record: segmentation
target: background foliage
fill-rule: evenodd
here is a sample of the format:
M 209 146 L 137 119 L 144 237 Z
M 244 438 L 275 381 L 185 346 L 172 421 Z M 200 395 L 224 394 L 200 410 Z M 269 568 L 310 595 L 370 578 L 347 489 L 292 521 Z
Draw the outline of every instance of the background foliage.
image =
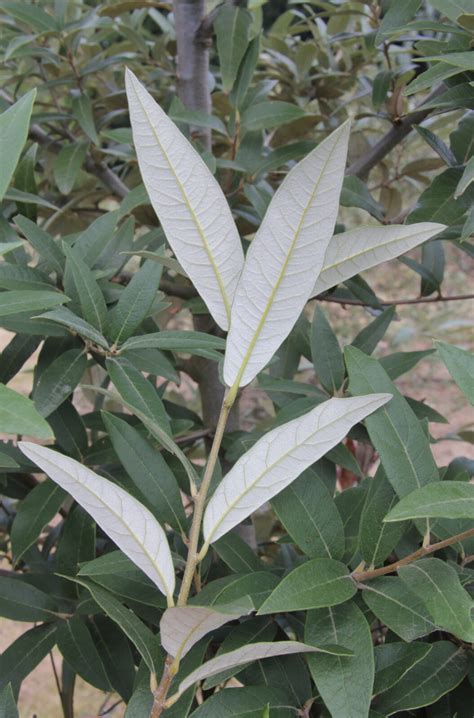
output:
M 201 32 L 210 49 L 211 114 L 186 108 L 177 94 L 175 22 L 169 4 L 136 0 L 110 3 L 46 0 L 35 3 L 1 1 L 1 109 L 0 326 L 14 335 L 0 357 L 0 430 L 7 434 L 0 453 L 1 616 L 34 625 L 0 655 L 0 715 L 13 716 L 22 681 L 56 645 L 61 709 L 65 717 L 72 717 L 76 676 L 107 694 L 106 711 L 118 700 L 128 703 L 127 718 L 148 715 L 150 698 L 143 644 L 152 645 L 157 664 L 163 660 L 155 635 L 165 603 L 152 585 L 53 481 L 45 480 L 15 447 L 15 433 L 50 439 L 62 451 L 123 486 L 169 526 L 177 572 L 183 566 L 190 499 L 181 464 L 168 452 L 157 453 L 157 443 L 140 420 L 143 415 L 167 429 L 199 470 L 213 429 L 223 337 L 213 328 L 201 301 L 172 258 L 142 185 L 131 140 L 122 73 L 127 64 L 195 144 L 224 188 L 246 247 L 285 171 L 349 116 L 354 122 L 338 230 L 363 224 L 435 221 L 448 225 L 444 233 L 401 260 L 412 273 L 407 297 L 442 310 L 446 255 L 467 268 L 473 253 L 474 162 L 473 17 L 469 0 L 377 2 L 247 2 L 248 8 L 210 4 Z M 396 394 L 384 417 L 370 418 L 266 507 L 244 531 L 223 537 L 203 563 L 201 604 L 228 603 L 248 596 L 257 610 L 289 571 L 323 560 L 340 560 L 356 575 L 358 592 L 347 602 L 336 584 L 323 599 L 316 585 L 308 613 L 283 601 L 284 611 L 235 621 L 199 641 L 183 662 L 179 679 L 213 654 L 259 640 L 295 639 L 347 647 L 355 656 L 288 656 L 269 659 L 205 681 L 195 699 L 189 690 L 167 715 L 221 716 L 240 715 L 361 717 L 369 715 L 470 716 L 468 643 L 473 640 L 470 610 L 472 535 L 394 573 L 370 575 L 419 549 L 427 526 L 422 507 L 410 505 L 403 521 L 384 523 L 383 518 L 404 494 L 433 479 L 467 483 L 474 472 L 473 457 L 461 456 L 437 468 L 431 450 L 431 423 L 445 421 L 429 404 L 399 394 L 393 382 L 437 350 L 460 388 L 472 402 L 473 366 L 466 352 L 443 343 L 423 351 L 403 351 L 403 331 L 398 352 L 386 353 L 379 345 L 405 299 L 371 275 L 371 282 L 356 276 L 309 307 L 249 395 L 265 396 L 256 408 L 243 397 L 244 421 L 226 434 L 220 468 L 225 471 L 265 431 L 303 413 L 334 393 L 385 391 Z M 470 530 L 473 522 L 447 508 L 430 522 L 432 544 Z M 9 385 L 31 357 L 35 358 L 31 402 L 14 394 Z M 348 308 L 345 361 L 326 309 L 334 304 Z M 349 309 L 365 306 L 363 324 L 354 330 Z M 214 693 L 215 687 L 235 678 L 244 688 Z M 379 454 L 381 462 L 374 478 L 366 478 Z M 472 440 L 469 428 L 458 439 Z

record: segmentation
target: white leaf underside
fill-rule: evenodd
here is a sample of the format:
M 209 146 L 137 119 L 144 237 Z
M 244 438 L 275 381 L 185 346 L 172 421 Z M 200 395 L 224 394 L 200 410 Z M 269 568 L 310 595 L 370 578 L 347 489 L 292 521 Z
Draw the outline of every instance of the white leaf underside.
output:
M 213 676 L 224 670 L 250 662 L 281 655 L 287 655 L 305 652 L 326 652 L 323 648 L 319 648 L 295 641 L 279 641 L 272 643 L 253 643 L 248 645 L 218 656 L 208 661 L 192 672 L 179 684 L 178 695 L 183 693 L 187 689 L 197 682 Z
M 159 218 L 169 243 L 182 266 L 208 307 L 217 324 L 225 330 L 229 327 L 230 310 L 238 280 L 244 264 L 242 245 L 228 204 L 219 185 L 199 155 L 174 124 L 132 73 L 126 70 L 126 84 L 132 129 L 140 170 L 153 207 Z
M 250 246 L 234 298 L 224 366 L 224 376 L 227 386 L 248 384 L 266 364 L 293 327 L 314 286 L 314 279 L 323 267 L 324 257 L 335 226 L 346 159 L 350 124 L 346 122 L 322 142 L 288 174 L 273 197 L 262 224 Z
M 360 227 L 333 236 L 327 248 L 323 267 L 310 296 L 316 296 L 324 292 L 367 269 L 399 256 L 419 245 L 445 229 L 445 225 L 427 222 L 409 225 L 375 226 Z
M 148 509 L 122 489 L 108 480 L 98 475 L 78 462 L 48 448 L 27 442 L 19 442 L 20 450 L 79 503 L 114 542 L 156 585 L 172 605 L 175 582 L 175 574 L 170 551 L 165 532 Z
M 243 616 L 243 611 L 225 613 L 210 608 L 194 606 L 169 607 L 164 613 L 160 623 L 160 634 L 161 644 L 168 653 L 174 657 L 183 658 L 188 652 L 203 636 L 233 620 Z
M 206 544 L 212 543 L 232 529 L 297 478 L 302 472 L 340 442 L 353 426 L 391 399 L 390 394 L 374 394 L 350 398 L 333 398 L 321 404 L 306 414 L 270 431 L 255 444 L 234 466 L 217 487 L 205 511 L 203 529 Z

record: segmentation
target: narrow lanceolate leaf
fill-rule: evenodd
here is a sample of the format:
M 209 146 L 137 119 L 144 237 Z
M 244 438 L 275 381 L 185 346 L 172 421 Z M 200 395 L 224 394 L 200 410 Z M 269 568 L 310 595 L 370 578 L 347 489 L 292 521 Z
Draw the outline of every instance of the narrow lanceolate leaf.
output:
M 47 417 L 65 401 L 68 396 L 72 394 L 82 377 L 87 365 L 87 358 L 85 352 L 81 349 L 70 349 L 57 357 L 41 374 L 33 393 L 33 398 L 38 411 L 42 416 Z
M 22 434 L 42 439 L 49 439 L 53 438 L 53 433 L 50 426 L 40 414 L 31 400 L 23 396 L 0 383 L 0 432 L 7 434 Z
M 225 382 L 230 386 L 248 384 L 266 364 L 291 330 L 310 295 L 314 285 L 314 279 L 323 267 L 326 250 L 335 226 L 346 159 L 350 124 L 344 123 L 294 168 L 287 176 L 274 196 L 259 230 L 249 249 L 232 308 L 232 320 L 224 367 Z
M 349 389 L 352 394 L 366 393 L 370 391 L 389 391 L 393 397 L 392 401 L 379 412 L 375 420 L 368 418 L 367 427 L 372 442 L 380 455 L 383 466 L 389 480 L 397 494 L 401 497 L 430 482 L 438 480 L 439 474 L 430 449 L 429 441 L 419 421 L 405 399 L 400 393 L 377 360 L 366 355 L 355 347 L 347 347 L 345 351 L 346 363 L 349 376 Z
M 332 652 L 330 648 L 326 651 L 323 647 L 319 648 L 294 641 L 279 641 L 271 643 L 254 643 L 224 654 L 219 655 L 208 661 L 188 675 L 179 685 L 179 695 L 195 683 L 204 679 L 210 677 L 223 670 L 250 662 L 276 656 L 307 652 L 312 653 L 320 652 L 327 653 Z
M 64 249 L 67 259 L 64 280 L 65 290 L 73 300 L 80 305 L 83 317 L 87 322 L 93 326 L 103 335 L 107 325 L 107 309 L 104 297 L 100 288 L 86 263 L 81 258 L 76 250 L 65 246 Z
M 54 647 L 56 640 L 56 626 L 53 622 L 35 627 L 24 633 L 12 643 L 8 647 L 0 656 L 0 691 L 4 689 L 9 683 L 18 686 L 22 681 Z
M 322 270 L 316 280 L 311 296 L 315 296 L 324 292 L 367 269 L 399 256 L 419 245 L 445 229 L 445 225 L 427 222 L 408 225 L 397 225 L 378 227 L 361 227 L 342 233 L 334 235 L 330 241 L 326 253 Z
M 474 403 L 474 358 L 473 354 L 458 347 L 452 346 L 443 342 L 436 342 L 436 346 L 443 362 L 447 368 L 456 383 L 473 405 Z
M 91 325 L 83 319 L 79 317 L 65 307 L 58 308 L 34 318 L 37 319 L 44 319 L 56 323 L 69 329 L 72 333 L 76 333 L 90 340 L 97 345 L 105 349 L 109 348 L 108 343 L 104 336 Z
M 20 504 L 13 522 L 11 533 L 11 541 L 14 559 L 17 563 L 26 551 L 35 543 L 45 526 L 52 520 L 59 510 L 66 496 L 61 488 L 51 480 L 45 480 L 34 487 Z
M 306 562 L 289 573 L 278 585 L 259 610 L 259 614 L 311 609 L 335 605 L 348 600 L 356 593 L 356 588 L 345 565 L 338 561 L 326 558 L 320 558 Z
M 111 325 L 109 333 L 111 338 L 115 344 L 121 344 L 136 330 L 147 315 L 152 305 L 157 293 L 162 271 L 162 267 L 158 264 L 148 260 L 134 275 L 121 295 L 119 300 L 111 315 Z
M 333 398 L 321 404 L 305 415 L 295 419 L 269 432 L 252 447 L 235 465 L 219 485 L 208 504 L 204 517 L 204 536 L 207 544 L 216 540 L 242 521 L 263 504 L 285 488 L 307 468 L 340 442 L 352 426 L 383 405 L 392 398 L 387 393 L 345 399 Z
M 243 252 L 238 234 L 227 202 L 219 186 L 198 154 L 173 123 L 131 72 L 127 70 L 126 83 L 132 129 L 141 173 L 153 207 L 159 218 L 174 253 L 207 305 L 216 322 L 225 330 L 230 326 L 230 310 L 236 287 L 243 265 Z
M 110 481 L 99 476 L 78 462 L 47 448 L 22 441 L 19 445 L 23 453 L 72 496 L 88 512 L 115 543 L 158 587 L 172 605 L 175 580 L 173 564 L 165 533 L 150 511 L 123 490 Z
M 52 309 L 68 301 L 68 297 L 58 292 L 37 290 L 12 290 L 0 293 L 0 317 L 25 312 L 37 311 L 39 312 L 48 309 Z
M 249 29 L 252 22 L 252 16 L 248 11 L 233 4 L 226 3 L 220 9 L 214 24 L 224 92 L 229 92 L 232 88 L 237 76 L 240 64 L 247 49 Z
M 444 481 L 429 484 L 405 496 L 384 518 L 384 522 L 394 522 L 418 518 L 444 518 L 457 519 L 464 518 L 474 520 L 474 485 L 468 482 Z
M 242 615 L 242 611 L 234 612 L 224 612 L 204 607 L 194 606 L 170 607 L 164 613 L 160 623 L 160 638 L 162 647 L 171 655 L 180 659 L 184 657 L 192 647 L 204 636 L 229 622 L 238 618 Z
M 19 714 L 18 711 L 13 694 L 13 692 L 10 684 L 7 684 L 0 692 L 0 715 L 4 718 L 19 718 Z
M 400 540 L 406 528 L 406 524 L 402 522 L 391 524 L 383 523 L 384 516 L 397 501 L 397 495 L 380 466 L 374 478 L 366 480 L 369 485 L 360 519 L 359 530 L 359 549 L 361 556 L 369 566 L 376 566 L 382 564 Z
M 0 201 L 2 200 L 11 180 L 27 138 L 31 115 L 36 95 L 36 89 L 33 89 L 21 98 L 13 105 L 0 115 L 0 155 L 2 158 L 2 170 L 0 178 Z

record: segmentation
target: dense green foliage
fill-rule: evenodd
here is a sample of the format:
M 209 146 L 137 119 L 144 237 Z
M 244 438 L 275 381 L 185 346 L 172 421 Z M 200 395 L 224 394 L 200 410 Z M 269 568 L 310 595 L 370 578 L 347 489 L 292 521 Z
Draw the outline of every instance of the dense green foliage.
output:
M 169 4 L 145 1 L 45 0 L 36 3 L 1 1 L 0 184 L 0 327 L 14 334 L 0 358 L 0 586 L 0 617 L 35 624 L 0 655 L 0 718 L 15 718 L 21 682 L 56 645 L 63 659 L 59 696 L 64 718 L 74 718 L 73 697 L 76 676 L 124 701 L 127 718 L 147 718 L 152 708 L 155 673 L 159 682 L 165 658 L 158 631 L 167 602 L 149 578 L 122 553 L 81 507 L 19 451 L 16 440 L 23 435 L 45 442 L 121 487 L 147 507 L 166 529 L 178 581 L 183 577 L 193 500 L 189 476 L 198 484 L 217 418 L 208 396 L 217 393 L 226 335 L 213 324 L 200 297 L 169 249 L 142 183 L 134 150 L 124 87 L 124 67 L 131 68 L 198 150 L 224 190 L 246 250 L 284 174 L 349 116 L 353 125 L 337 233 L 360 224 L 443 223 L 447 229 L 401 260 L 413 271 L 413 299 L 442 298 L 446 247 L 472 261 L 474 222 L 474 17 L 470 0 L 352 2 L 224 3 L 212 12 L 209 35 L 212 114 L 186 108 L 177 95 L 176 28 Z M 378 346 L 397 314 L 359 274 L 323 294 L 307 308 L 255 385 L 266 397 L 272 416 L 245 432 L 234 419 L 225 434 L 211 488 L 265 432 L 307 412 L 332 396 L 390 393 L 394 398 L 262 508 L 255 522 L 220 538 L 206 555 L 195 578 L 191 605 L 226 608 L 230 621 L 201 636 L 182 661 L 169 695 L 203 662 L 254 643 L 298 641 L 323 650 L 277 656 L 227 665 L 200 677 L 199 701 L 191 687 L 163 714 L 179 718 L 326 716 L 349 718 L 472 716 L 472 694 L 473 490 L 474 461 L 461 455 L 446 466 L 437 466 L 431 450 L 430 422 L 444 420 L 429 404 L 403 396 L 395 380 L 436 351 L 461 391 L 474 403 L 474 360 L 464 349 L 438 341 L 426 351 L 385 354 Z M 324 310 L 324 300 L 367 307 L 367 325 L 343 351 Z M 8 386 L 35 354 L 30 398 Z M 359 466 L 354 446 L 363 447 L 370 466 Z M 206 147 L 207 131 L 212 131 L 212 151 Z M 366 476 L 379 456 L 376 476 Z M 351 479 L 341 492 L 341 474 Z

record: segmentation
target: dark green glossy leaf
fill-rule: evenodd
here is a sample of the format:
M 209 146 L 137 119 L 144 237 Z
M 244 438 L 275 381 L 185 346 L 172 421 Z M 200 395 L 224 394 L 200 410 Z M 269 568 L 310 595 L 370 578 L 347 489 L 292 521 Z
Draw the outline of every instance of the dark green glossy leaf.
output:
M 71 668 L 86 681 L 100 690 L 108 691 L 111 687 L 101 659 L 94 644 L 88 627 L 81 617 L 76 616 L 59 624 L 57 632 L 57 647 Z
M 56 624 L 43 624 L 28 631 L 15 640 L 0 656 L 0 691 L 10 683 L 17 688 L 21 683 L 50 651 L 54 647 L 56 640 Z
M 11 537 L 14 558 L 17 562 L 34 543 L 46 525 L 52 520 L 59 510 L 65 498 L 66 494 L 59 486 L 49 479 L 46 479 L 29 492 L 27 496 L 20 505 L 12 526 Z
M 87 358 L 85 352 L 81 349 L 70 349 L 56 358 L 41 374 L 33 392 L 33 398 L 36 408 L 42 416 L 47 417 L 61 405 L 73 392 L 79 383 L 87 366 Z

